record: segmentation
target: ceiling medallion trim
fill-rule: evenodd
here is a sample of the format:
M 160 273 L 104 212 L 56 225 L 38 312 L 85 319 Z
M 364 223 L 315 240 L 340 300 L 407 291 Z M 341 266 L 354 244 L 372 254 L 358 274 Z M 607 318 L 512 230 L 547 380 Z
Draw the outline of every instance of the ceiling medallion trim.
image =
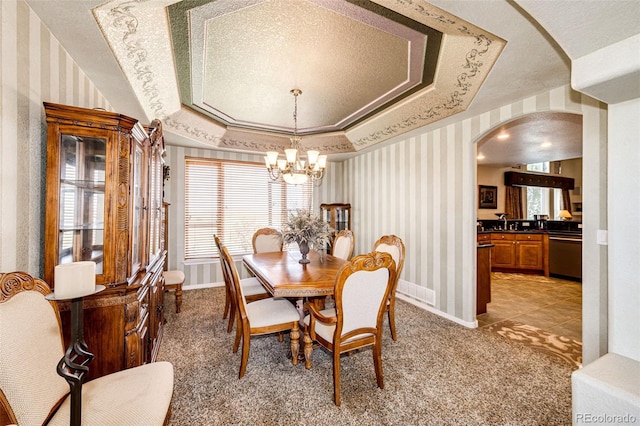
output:
M 354 146 L 359 147 L 363 147 L 390 137 L 413 129 L 419 126 L 428 124 L 436 118 L 444 118 L 443 114 L 447 112 L 452 112 L 458 108 L 462 107 L 465 101 L 464 98 L 469 94 L 473 84 L 471 80 L 478 76 L 485 65 L 482 61 L 482 56 L 488 52 L 493 41 L 482 34 L 478 35 L 474 35 L 465 27 L 458 30 L 466 29 L 466 34 L 476 38 L 474 43 L 481 47 L 471 49 L 465 54 L 464 63 L 461 68 L 469 70 L 461 72 L 457 77 L 453 91 L 450 92 L 446 101 L 438 105 L 433 106 L 409 117 L 396 124 L 388 126 L 383 129 L 371 133 L 367 136 L 360 138 L 353 142 Z
M 165 118 L 163 123 L 165 127 L 174 129 L 177 131 L 185 133 L 197 140 L 203 140 L 215 146 L 219 144 L 223 137 L 212 135 L 205 131 L 199 129 L 183 122 L 175 119 L 170 116 Z
M 139 30 L 141 21 L 149 10 L 162 11 L 156 0 L 127 0 L 112 5 L 108 4 L 94 8 L 92 12 L 116 59 L 135 91 L 138 82 L 145 102 L 140 102 L 151 118 L 165 119 L 169 114 L 166 103 L 171 100 L 162 95 L 164 91 L 159 89 L 158 80 L 158 66 L 157 55 L 152 54 L 145 46 L 147 39 Z M 122 47 L 127 55 L 124 59 L 117 53 Z M 138 5 L 149 2 L 150 8 L 143 9 Z
M 282 148 L 282 146 L 278 144 L 269 144 L 250 142 L 213 135 L 205 131 L 175 119 L 171 117 L 167 117 L 163 123 L 167 128 L 171 128 L 178 132 L 184 133 L 200 141 L 204 141 L 216 147 L 226 147 L 239 149 L 240 148 L 252 151 L 263 151 L 265 148 L 277 150 Z
M 360 128 L 364 134 L 360 137 L 354 137 L 353 144 L 355 148 L 360 149 L 447 117 L 464 110 L 471 101 L 494 64 L 506 43 L 502 39 L 475 27 L 467 22 L 445 13 L 436 7 L 424 2 L 417 3 L 412 0 L 395 0 L 395 6 L 382 0 L 381 4 L 385 4 L 396 12 L 443 32 L 445 37 L 455 32 L 464 36 L 467 40 L 472 39 L 473 47 L 467 49 L 463 59 L 457 67 L 459 72 L 448 94 L 440 93 L 445 100 L 436 105 L 432 105 L 429 101 L 438 96 L 437 81 L 434 87 L 434 92 L 425 94 L 421 97 L 417 97 L 412 101 L 419 110 L 402 117 L 402 106 L 395 116 L 396 124 L 389 124 L 375 131 L 366 131 L 366 122 Z M 389 116 L 388 122 L 392 120 L 394 116 Z M 441 57 L 446 56 L 442 52 Z

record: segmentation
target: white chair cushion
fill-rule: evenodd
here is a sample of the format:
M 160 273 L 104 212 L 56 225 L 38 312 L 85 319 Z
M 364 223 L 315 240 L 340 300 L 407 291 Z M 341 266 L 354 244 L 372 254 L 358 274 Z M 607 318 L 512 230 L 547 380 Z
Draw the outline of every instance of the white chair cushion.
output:
M 118 426 L 122 425 L 135 426 L 163 425 L 171 400 L 173 392 L 173 367 L 171 363 L 162 361 L 124 370 L 95 379 L 84 384 L 82 390 L 82 426 L 105 426 L 109 425 Z M 63 403 L 49 424 L 69 426 L 70 422 L 70 396 Z
M 269 298 L 251 302 L 246 304 L 246 310 L 250 325 L 253 328 L 263 327 L 278 324 L 289 322 L 298 321 L 300 316 L 297 310 L 287 299 L 275 298 Z
M 333 336 L 335 329 L 335 324 L 326 324 L 316 320 L 315 325 L 315 331 L 317 335 L 330 342 L 334 341 L 333 340 Z M 328 308 L 320 311 L 321 314 L 327 317 L 334 317 L 336 314 L 335 308 Z M 304 323 L 308 326 L 310 322 L 310 317 L 308 314 L 304 319 Z
M 282 247 L 282 243 L 279 234 L 270 234 L 266 235 L 260 235 L 256 238 L 255 243 L 255 249 L 256 253 L 270 252 L 274 252 L 281 251 Z
M 384 244 L 379 244 L 379 245 L 375 247 L 375 251 L 387 253 L 391 255 L 396 265 L 396 271 L 399 266 L 400 252 L 398 246 L 394 245 Z
M 171 285 L 180 284 L 184 282 L 185 278 L 183 271 L 179 270 L 171 270 L 169 271 L 165 271 L 163 274 L 165 280 L 165 284 L 167 285 Z
M 241 284 L 243 294 L 245 297 L 255 295 L 266 293 L 266 289 L 262 285 L 255 277 L 245 278 L 240 280 L 240 286 Z
M 0 304 L 0 386 L 17 417 L 17 423 L 23 425 L 42 424 L 52 407 L 69 392 L 69 385 L 56 371 L 57 364 L 64 355 L 63 344 L 55 312 L 41 293 L 34 291 L 27 291 L 14 295 L 10 300 Z
M 375 328 L 377 324 L 377 315 L 385 293 L 389 277 L 389 270 L 385 268 L 381 268 L 373 271 L 358 271 L 349 276 L 344 285 L 342 296 L 342 304 L 344 312 L 343 321 L 343 334 L 358 328 L 369 327 Z
M 388 281 L 389 271 L 385 268 L 372 271 L 358 271 L 349 276 L 345 282 L 342 295 L 343 317 L 342 335 L 355 329 L 368 327 L 375 328 L 377 324 L 377 316 Z M 328 341 L 333 341 L 333 336 L 335 329 L 335 325 L 315 321 L 315 333 Z M 320 311 L 326 317 L 337 316 L 334 307 Z M 371 333 L 365 333 L 346 340 L 344 342 L 371 335 Z M 304 324 L 309 325 L 310 321 L 308 314 L 304 319 Z
M 351 239 L 347 237 L 338 237 L 334 243 L 334 246 L 332 251 L 332 255 L 339 258 L 344 259 L 348 259 L 351 249 Z

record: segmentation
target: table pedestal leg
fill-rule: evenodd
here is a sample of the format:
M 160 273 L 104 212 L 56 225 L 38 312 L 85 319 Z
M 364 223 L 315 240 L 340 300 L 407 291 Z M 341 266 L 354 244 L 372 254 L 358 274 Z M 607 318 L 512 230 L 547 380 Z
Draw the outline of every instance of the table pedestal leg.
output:
M 312 364 L 313 344 L 312 340 L 309 333 L 307 329 L 305 329 L 304 334 L 303 340 L 304 342 L 304 349 L 305 367 L 306 369 L 310 369 Z

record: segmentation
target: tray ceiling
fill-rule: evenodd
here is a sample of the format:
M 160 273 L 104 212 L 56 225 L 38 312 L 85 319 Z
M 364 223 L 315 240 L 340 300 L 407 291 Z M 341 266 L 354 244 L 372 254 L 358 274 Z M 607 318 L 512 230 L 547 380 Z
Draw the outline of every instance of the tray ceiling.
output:
M 298 100 L 298 127 L 306 149 L 318 149 L 326 153 L 345 153 L 359 151 L 401 134 L 464 111 L 469 106 L 506 44 L 502 39 L 427 3 L 398 2 L 389 0 L 341 2 L 333 0 L 272 0 L 162 1 L 136 2 L 115 0 L 92 9 L 101 30 L 148 117 L 163 119 L 166 129 L 180 137 L 218 148 L 259 152 L 290 147 L 289 137 L 293 130 L 293 87 L 303 91 Z

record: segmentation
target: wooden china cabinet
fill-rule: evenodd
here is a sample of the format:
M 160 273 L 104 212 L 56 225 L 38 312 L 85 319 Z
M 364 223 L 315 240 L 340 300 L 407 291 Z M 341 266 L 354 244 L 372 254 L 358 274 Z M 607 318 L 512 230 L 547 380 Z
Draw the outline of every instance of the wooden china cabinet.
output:
M 84 299 L 84 337 L 89 349 L 96 356 L 89 366 L 88 380 L 100 376 L 155 360 L 163 331 L 163 271 L 165 252 L 160 228 L 162 215 L 162 158 L 164 147 L 161 123 L 157 120 L 145 128 L 135 119 L 116 113 L 48 103 L 44 103 L 47 120 L 47 156 L 44 279 L 55 289 L 54 270 L 56 265 L 75 261 L 92 260 L 96 262 L 96 284 L 106 285 L 106 290 Z M 70 302 L 58 302 L 65 332 L 65 346 L 69 344 Z
M 320 204 L 320 215 L 321 219 L 327 222 L 332 230 L 331 238 L 333 239 L 341 230 L 351 230 L 351 205 L 343 203 L 333 203 L 329 204 Z M 331 255 L 331 245 L 326 251 Z

